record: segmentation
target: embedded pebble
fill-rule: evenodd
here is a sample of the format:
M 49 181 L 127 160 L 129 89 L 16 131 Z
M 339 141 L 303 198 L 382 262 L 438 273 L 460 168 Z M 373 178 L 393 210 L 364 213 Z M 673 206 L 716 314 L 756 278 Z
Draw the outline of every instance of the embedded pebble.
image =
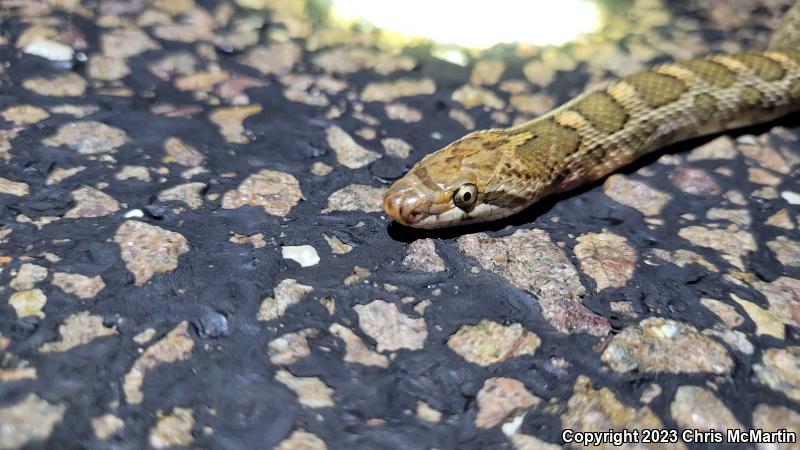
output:
M 31 263 L 23 263 L 20 267 L 15 277 L 10 281 L 9 285 L 12 289 L 19 290 L 28 290 L 33 289 L 36 284 L 46 279 L 48 272 L 47 268 Z
M 718 374 L 725 374 L 731 370 L 733 363 L 725 348 L 714 340 L 703 335 L 691 325 L 657 317 L 652 317 L 644 320 L 637 325 L 627 327 L 613 338 L 602 354 L 602 361 L 618 372 L 629 372 L 635 370 L 642 372 L 689 373 L 708 372 Z
M 91 315 L 85 311 L 67 317 L 59 328 L 59 340 L 43 344 L 40 348 L 40 352 L 64 352 L 81 345 L 86 344 L 97 338 L 117 334 L 116 326 L 106 327 L 103 324 L 103 317 L 96 315 Z
M 23 50 L 24 53 L 41 57 L 53 61 L 60 62 L 71 61 L 74 55 L 74 51 L 70 46 L 51 40 L 36 39 L 26 45 Z
M 703 145 L 692 150 L 687 157 L 687 161 L 691 162 L 705 160 L 734 160 L 737 154 L 734 141 L 727 135 L 723 135 Z
M 62 421 L 67 407 L 64 405 L 51 403 L 32 393 L 17 403 L 0 408 L 0 432 L 0 449 L 17 449 L 30 444 L 46 440 L 50 435 L 57 424 Z
M 450 118 L 456 121 L 464 127 L 465 129 L 470 130 L 474 129 L 476 125 L 474 119 L 465 111 L 461 109 L 452 109 L 448 114 Z
M 105 153 L 114 153 L 121 146 L 126 144 L 129 140 L 124 131 L 97 121 L 85 121 L 81 122 L 70 122 L 58 128 L 56 134 L 41 141 L 46 145 L 56 147 L 64 146 L 77 151 L 81 154 L 90 155 Z
M 377 342 L 377 350 L 380 352 L 404 349 L 414 350 L 423 348 L 427 333 L 426 325 L 424 319 L 414 319 L 400 312 L 395 304 L 381 300 L 376 300 L 364 305 L 357 305 L 353 308 L 358 315 L 359 325 L 363 331 Z
M 603 183 L 604 193 L 617 202 L 638 210 L 645 216 L 654 216 L 659 214 L 667 203 L 672 199 L 670 195 L 652 188 L 644 182 L 631 179 L 623 175 L 617 174 L 611 176 Z
M 506 68 L 506 63 L 501 59 L 483 59 L 478 61 L 477 61 L 473 67 L 470 77 L 470 82 L 475 85 L 494 85 L 499 81 Z
M 76 203 L 75 206 L 64 214 L 64 218 L 85 218 L 100 217 L 112 214 L 120 209 L 119 203 L 111 196 L 97 189 L 88 186 L 84 186 L 72 192 L 73 199 Z
M 225 140 L 230 143 L 243 144 L 249 143 L 250 141 L 243 123 L 246 118 L 259 113 L 263 108 L 259 105 L 242 105 L 244 106 L 223 107 L 215 109 L 209 116 L 210 121 L 219 127 L 219 130 Z
M 290 306 L 299 302 L 313 291 L 313 287 L 301 284 L 293 279 L 284 279 L 274 289 L 272 297 L 265 298 L 261 304 L 256 318 L 261 321 L 272 320 L 281 317 Z
M 328 145 L 334 150 L 338 162 L 344 166 L 351 169 L 357 169 L 365 166 L 373 162 L 381 157 L 379 153 L 366 149 L 353 140 L 351 136 L 340 127 L 334 125 L 326 128 L 326 136 Z
M 748 170 L 748 180 L 753 183 L 770 186 L 776 186 L 781 183 L 782 179 L 778 176 L 767 170 L 757 167 L 749 167 Z
M 103 54 L 109 57 L 120 58 L 128 58 L 142 53 L 148 50 L 161 48 L 161 47 L 142 30 L 134 28 L 121 28 L 113 31 L 103 33 L 100 37 L 100 42 Z
M 533 84 L 537 86 L 545 86 L 549 84 L 554 80 L 555 72 L 553 68 L 547 64 L 541 61 L 533 61 L 523 66 L 523 71 L 526 78 Z
M 582 304 L 581 298 L 586 292 L 574 267 L 561 249 L 553 243 L 545 232 L 537 229 L 531 230 L 521 229 L 506 237 L 494 238 L 482 233 L 464 235 L 458 239 L 458 247 L 466 255 L 476 260 L 483 268 L 504 278 L 514 285 L 535 295 L 544 317 L 558 330 L 565 333 L 585 332 L 598 336 L 606 335 L 610 328 L 607 319 L 593 313 Z
M 159 227 L 135 220 L 126 220 L 117 230 L 113 240 L 119 245 L 121 256 L 128 270 L 134 275 L 136 285 L 142 285 L 152 278 L 155 274 L 172 272 L 177 267 L 179 256 L 189 251 L 189 244 L 183 235 Z
M 276 450 L 327 450 L 326 444 L 317 436 L 311 433 L 300 430 L 296 430 L 289 437 L 277 445 Z
M 54 272 L 52 282 L 53 285 L 58 287 L 66 293 L 74 295 L 83 300 L 94 298 L 101 290 L 105 288 L 105 284 L 100 275 L 90 277 L 80 274 L 58 272 Z
M 230 73 L 223 70 L 215 70 L 213 69 L 208 71 L 202 71 L 177 77 L 174 82 L 176 88 L 183 91 L 192 91 L 207 92 L 212 90 L 214 86 L 228 80 L 230 77 Z
M 718 183 L 706 170 L 681 166 L 676 168 L 670 173 L 669 177 L 674 186 L 682 191 L 692 195 L 705 196 L 714 196 L 718 195 L 722 192 Z
M 509 437 L 513 445 L 515 450 L 560 450 L 563 448 L 558 445 L 546 442 L 532 435 L 526 435 L 518 432 L 513 434 Z
M 540 340 L 538 336 L 518 323 L 505 326 L 491 320 L 483 320 L 475 325 L 464 325 L 448 339 L 447 344 L 450 349 L 469 362 L 483 366 L 494 364 L 510 358 L 526 355 L 533 355 L 540 344 Z
M 322 162 L 318 161 L 312 165 L 311 172 L 313 174 L 320 177 L 325 176 L 329 174 L 333 171 L 333 167 L 330 166 Z
M 314 63 L 323 68 L 326 72 L 337 73 L 353 73 L 363 69 L 372 69 L 383 76 L 396 71 L 407 71 L 413 69 L 416 65 L 416 61 L 409 56 L 376 51 L 370 49 L 354 47 L 337 47 L 318 52 L 313 59 Z
M 403 159 L 408 158 L 412 150 L 412 146 L 404 140 L 399 138 L 383 138 L 381 142 L 385 151 L 387 155 Z
M 407 253 L 402 262 L 403 267 L 412 270 L 422 271 L 431 273 L 440 272 L 446 270 L 446 266 L 444 261 L 437 253 L 433 240 L 429 238 L 427 239 L 420 239 L 416 240 L 409 245 L 407 249 Z
M 45 318 L 45 313 L 41 310 L 47 304 L 47 298 L 41 289 L 32 289 L 15 292 L 10 296 L 8 301 L 10 305 L 15 311 L 18 318 L 33 316 L 41 318 Z
M 537 116 L 545 114 L 552 109 L 554 105 L 554 101 L 552 97 L 540 94 L 515 94 L 510 99 L 510 103 L 517 111 L 525 113 L 533 114 Z
M 746 335 L 740 331 L 736 330 L 732 330 L 720 324 L 716 324 L 711 328 L 702 331 L 705 335 L 717 337 L 718 339 L 727 344 L 732 348 L 746 355 L 751 355 L 755 349 L 752 343 L 748 340 Z
M 242 63 L 258 70 L 263 75 L 275 74 L 276 75 L 284 75 L 289 73 L 294 65 L 298 62 L 302 55 L 302 49 L 292 41 L 280 43 L 273 43 L 267 46 L 258 46 L 251 49 L 246 53 L 242 59 Z
M 37 94 L 42 96 L 65 97 L 79 97 L 85 94 L 87 86 L 86 80 L 75 72 L 70 72 L 66 74 L 50 78 L 37 77 L 25 79 L 22 84 L 24 88 Z
M 772 336 L 782 340 L 785 336 L 785 327 L 783 321 L 775 312 L 770 309 L 762 308 L 754 303 L 740 298 L 734 294 L 730 294 L 732 299 L 738 303 L 745 311 L 750 318 L 756 324 L 756 334 Z
M 52 169 L 48 175 L 46 185 L 51 185 L 59 183 L 64 180 L 86 169 L 86 166 L 76 166 L 78 167 L 64 168 L 57 167 Z
M 522 382 L 516 379 L 500 377 L 487 379 L 477 394 L 476 399 L 478 410 L 475 420 L 475 426 L 479 428 L 489 428 L 499 425 L 508 418 L 539 404 L 541 400 L 526 389 Z
M 175 186 L 171 188 L 161 191 L 158 195 L 158 200 L 163 202 L 172 201 L 178 201 L 184 203 L 192 209 L 200 208 L 203 204 L 202 191 L 208 186 L 204 183 L 198 182 L 192 182 Z
M 166 154 L 164 162 L 175 162 L 178 164 L 189 167 L 199 167 L 204 163 L 205 157 L 201 152 L 181 139 L 176 137 L 169 137 L 164 144 L 165 155 Z
M 329 236 L 323 233 L 323 237 L 329 245 L 333 253 L 340 255 L 348 253 L 353 250 L 352 246 L 342 241 L 336 236 Z
M 709 390 L 696 386 L 686 385 L 678 388 L 673 401 L 670 406 L 671 416 L 682 429 L 696 429 L 706 431 L 714 429 L 720 431 L 745 428 L 736 419 L 728 408 Z
M 578 242 L 574 249 L 575 254 L 580 262 L 581 269 L 596 281 L 596 291 L 599 292 L 609 287 L 623 287 L 632 276 L 637 262 L 637 254 L 634 248 L 622 237 L 604 230 L 602 233 L 587 233 L 576 238 Z
M 161 365 L 185 360 L 190 357 L 195 343 L 188 331 L 189 325 L 187 321 L 182 321 L 163 338 L 146 349 L 136 360 L 128 373 L 124 376 L 123 389 L 126 401 L 130 404 L 140 404 L 143 399 L 142 387 L 146 374 Z
M 308 338 L 313 337 L 317 335 L 317 330 L 309 328 L 297 332 L 285 334 L 269 342 L 267 353 L 272 363 L 276 365 L 290 365 L 311 354 L 311 350 L 308 343 Z
M 371 186 L 356 184 L 351 184 L 331 194 L 328 200 L 327 208 L 321 211 L 327 213 L 334 211 L 350 211 L 377 212 L 382 211 L 382 201 L 387 188 L 380 188 Z
M 261 206 L 268 214 L 285 217 L 291 210 L 303 197 L 298 180 L 293 176 L 287 173 L 268 169 L 264 169 L 250 176 L 241 183 L 237 189 L 226 192 L 222 198 L 222 209 L 235 209 L 244 206 Z
M 696 264 L 703 267 L 712 272 L 718 272 L 719 270 L 715 265 L 698 253 L 683 249 L 680 249 L 674 252 L 669 252 L 662 249 L 655 249 L 651 252 L 658 258 L 670 262 L 681 268 L 683 268 L 690 264 Z
M 107 439 L 120 433 L 124 429 L 125 423 L 118 417 L 110 413 L 107 413 L 101 416 L 93 418 L 91 421 L 92 428 L 96 437 L 101 440 Z
M 174 407 L 171 414 L 161 417 L 150 432 L 149 438 L 149 442 L 152 447 L 158 449 L 173 447 L 186 447 L 192 444 L 193 441 L 192 430 L 195 424 L 195 420 L 191 409 L 180 407 Z
M 0 130 L 0 157 L 4 160 L 9 160 L 11 157 L 10 151 L 12 146 L 11 145 L 11 141 L 18 135 L 19 131 L 17 128 L 13 129 Z M 4 178 L 0 178 L 0 180 L 5 180 Z
M 770 306 L 769 310 L 771 314 L 777 317 L 785 324 L 796 327 L 800 327 L 800 280 L 782 276 L 770 282 L 766 282 L 756 281 L 752 282 L 753 286 L 765 296 Z
M 757 162 L 759 166 L 785 175 L 789 173 L 791 169 L 782 156 L 772 147 L 764 145 L 739 144 L 739 149 L 745 156 L 752 159 Z
M 711 208 L 706 212 L 706 218 L 713 220 L 726 220 L 746 228 L 751 225 L 752 220 L 749 211 L 746 209 L 735 209 Z
M 41 121 L 49 117 L 49 113 L 44 109 L 28 104 L 22 104 L 6 108 L 1 114 L 4 119 L 15 124 L 17 126 L 21 126 L 33 124 Z
M 330 326 L 329 331 L 334 335 L 343 340 L 345 344 L 345 352 L 344 361 L 370 366 L 375 366 L 385 368 L 389 366 L 389 360 L 387 356 L 375 352 L 368 348 L 366 344 L 351 330 L 339 324 L 335 323 Z
M 89 77 L 97 80 L 108 81 L 120 80 L 132 72 L 124 59 L 117 58 L 100 55 L 94 55 L 89 59 L 87 73 Z
M 763 352 L 761 362 L 754 365 L 753 370 L 759 381 L 774 390 L 784 393 L 788 398 L 796 401 L 800 401 L 800 347 L 796 346 L 790 346 L 784 349 L 776 348 L 770 348 Z
M 402 103 L 392 103 L 385 106 L 385 112 L 387 117 L 392 120 L 399 120 L 408 123 L 415 123 L 422 120 L 422 112 L 419 110 Z
M 122 181 L 130 179 L 135 179 L 144 182 L 150 182 L 151 178 L 149 168 L 142 166 L 133 166 L 125 165 L 115 174 L 115 178 Z
M 0 193 L 5 194 L 17 196 L 20 197 L 29 195 L 29 185 L 23 182 L 17 182 L 4 178 L 0 177 Z
M 750 195 L 751 197 L 756 198 L 768 200 L 773 200 L 779 198 L 779 193 L 774 187 L 770 186 L 766 186 L 752 192 Z M 797 198 L 800 199 L 800 197 Z
M 610 389 L 606 387 L 596 389 L 592 388 L 592 381 L 584 375 L 579 375 L 574 385 L 573 394 L 567 403 L 567 411 L 561 415 L 561 428 L 585 431 L 603 432 L 609 429 L 663 429 L 663 424 L 647 405 L 637 409 L 627 405 L 618 399 Z M 680 442 L 673 444 L 666 443 L 659 447 L 663 449 L 685 450 L 685 446 Z M 607 450 L 617 448 L 611 442 L 593 446 L 580 448 L 591 448 Z
M 773 406 L 762 403 L 755 408 L 752 419 L 754 428 L 760 429 L 766 432 L 774 432 L 782 429 L 791 431 L 797 433 L 800 429 L 800 413 L 783 406 Z M 757 450 L 791 450 L 796 447 L 796 443 L 765 443 L 756 445 Z
M 437 423 L 441 420 L 442 416 L 441 412 L 433 408 L 425 402 L 421 401 L 417 401 L 416 414 L 419 418 L 428 422 Z
M 800 241 L 791 240 L 784 236 L 778 236 L 775 240 L 767 242 L 767 246 L 772 250 L 778 260 L 785 266 L 800 267 Z
M 361 94 L 361 100 L 367 102 L 390 102 L 402 97 L 406 97 L 420 95 L 430 95 L 436 92 L 436 86 L 433 80 L 427 78 L 423 79 L 417 79 L 404 78 L 393 81 L 379 82 L 370 82 L 364 89 Z
M 452 100 L 456 101 L 462 104 L 464 108 L 469 109 L 478 106 L 484 106 L 495 109 L 501 109 L 505 107 L 505 102 L 490 90 L 472 85 L 464 85 L 453 92 L 451 96 Z
M 301 267 L 308 267 L 316 265 L 320 262 L 320 258 L 315 248 L 310 245 L 300 245 L 298 246 L 282 246 L 281 249 L 283 258 L 293 260 L 300 264 Z
M 679 236 L 698 246 L 710 248 L 719 251 L 723 253 L 723 258 L 731 264 L 740 269 L 744 269 L 744 264 L 741 258 L 749 253 L 757 250 L 757 245 L 752 235 L 744 230 L 732 229 L 714 229 L 701 226 L 692 226 L 683 228 L 678 231 Z
M 780 196 L 790 204 L 793 205 L 800 205 L 800 193 L 798 193 L 791 191 L 781 191 Z
M 775 213 L 769 217 L 765 223 L 769 225 L 784 229 L 790 230 L 794 230 L 794 225 L 789 215 L 788 210 L 784 208 Z
M 730 328 L 734 328 L 740 325 L 744 322 L 744 318 L 739 314 L 733 306 L 715 299 L 704 298 L 700 300 L 701 304 L 710 310 L 721 319 L 726 326 Z
M 275 379 L 289 388 L 298 396 L 298 399 L 301 404 L 314 409 L 334 406 L 332 396 L 334 391 L 321 380 L 316 377 L 297 377 L 285 370 L 278 370 L 275 375 Z

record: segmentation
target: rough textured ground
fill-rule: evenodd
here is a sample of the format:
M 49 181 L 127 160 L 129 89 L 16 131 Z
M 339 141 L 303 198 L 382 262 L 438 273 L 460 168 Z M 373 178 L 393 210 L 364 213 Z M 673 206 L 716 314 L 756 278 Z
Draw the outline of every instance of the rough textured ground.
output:
M 436 46 L 414 45 L 397 52 L 381 49 L 389 38 L 372 30 L 348 32 L 324 25 L 324 9 L 284 1 L 25 1 L 0 1 L 0 386 L 0 448 L 396 449 L 559 448 L 561 429 L 603 430 L 610 428 L 800 428 L 800 130 L 796 119 L 677 146 L 599 184 L 545 203 L 509 221 L 484 227 L 424 233 L 391 225 L 378 207 L 384 187 L 423 155 L 472 129 L 506 125 L 534 117 L 593 84 L 673 58 L 762 46 L 787 2 L 709 1 L 667 7 L 658 0 L 611 3 L 605 31 L 565 47 L 500 46 L 458 65 L 440 59 Z

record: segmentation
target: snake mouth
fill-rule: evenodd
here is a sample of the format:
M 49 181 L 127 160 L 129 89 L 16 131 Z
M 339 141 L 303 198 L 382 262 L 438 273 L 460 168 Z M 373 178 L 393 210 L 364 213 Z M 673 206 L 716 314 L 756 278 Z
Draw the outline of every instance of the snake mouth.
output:
M 401 193 L 395 193 L 387 192 L 383 202 L 383 209 L 392 219 L 404 225 L 414 227 L 429 216 L 427 203 L 419 196 L 409 192 Z

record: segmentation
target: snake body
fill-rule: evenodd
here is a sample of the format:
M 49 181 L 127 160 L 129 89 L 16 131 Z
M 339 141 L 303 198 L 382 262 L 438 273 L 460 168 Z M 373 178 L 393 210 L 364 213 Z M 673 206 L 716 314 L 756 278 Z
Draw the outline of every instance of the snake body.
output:
M 425 157 L 389 188 L 384 197 L 384 210 L 396 221 L 411 227 L 434 228 L 494 220 L 517 213 L 546 196 L 596 181 L 647 154 L 673 143 L 730 129 L 766 122 L 800 109 L 800 6 L 799 2 L 786 13 L 767 51 L 717 55 L 660 65 L 610 83 L 605 88 L 586 92 L 541 117 L 512 128 L 475 131 Z

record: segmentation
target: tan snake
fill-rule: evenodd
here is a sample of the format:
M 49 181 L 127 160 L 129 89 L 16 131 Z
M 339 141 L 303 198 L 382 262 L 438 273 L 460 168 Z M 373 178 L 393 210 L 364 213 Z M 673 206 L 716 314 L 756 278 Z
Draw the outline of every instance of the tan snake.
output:
M 716 55 L 663 65 L 612 82 L 605 88 L 584 93 L 547 114 L 513 128 L 475 131 L 425 157 L 389 188 L 384 197 L 384 211 L 396 221 L 411 227 L 432 228 L 494 220 L 515 214 L 548 195 L 569 190 L 597 180 L 651 152 L 681 140 L 772 120 L 800 108 L 800 5 L 798 1 L 785 15 L 773 36 L 767 51 Z

